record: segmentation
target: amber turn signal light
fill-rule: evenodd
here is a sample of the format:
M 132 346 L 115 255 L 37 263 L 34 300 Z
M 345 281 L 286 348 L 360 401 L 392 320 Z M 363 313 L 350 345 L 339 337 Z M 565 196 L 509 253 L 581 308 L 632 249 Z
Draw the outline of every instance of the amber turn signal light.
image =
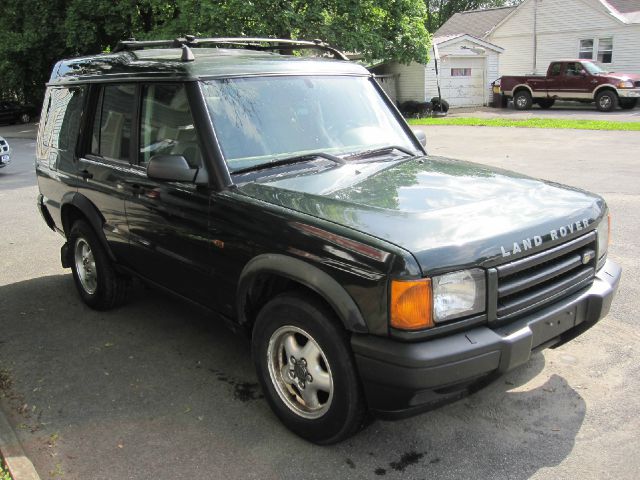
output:
M 421 280 L 409 281 L 393 280 L 391 284 L 391 294 L 390 323 L 392 327 L 404 330 L 418 330 L 433 327 L 434 325 L 432 314 L 432 292 L 430 279 L 419 279 Z

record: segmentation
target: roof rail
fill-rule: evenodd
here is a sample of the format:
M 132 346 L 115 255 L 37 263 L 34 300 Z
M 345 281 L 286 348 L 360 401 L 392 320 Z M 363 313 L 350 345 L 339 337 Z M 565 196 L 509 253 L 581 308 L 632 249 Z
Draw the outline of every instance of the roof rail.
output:
M 147 48 L 169 48 L 196 47 L 210 45 L 220 45 L 237 46 L 254 50 L 287 50 L 314 49 L 330 53 L 337 59 L 344 60 L 349 60 L 343 53 L 320 40 L 307 41 L 299 40 L 252 37 L 229 37 L 197 38 L 194 36 L 188 35 L 183 38 L 178 38 L 171 40 L 153 40 L 137 41 L 133 39 L 119 42 L 113 50 L 114 53 L 122 51 L 132 51 Z

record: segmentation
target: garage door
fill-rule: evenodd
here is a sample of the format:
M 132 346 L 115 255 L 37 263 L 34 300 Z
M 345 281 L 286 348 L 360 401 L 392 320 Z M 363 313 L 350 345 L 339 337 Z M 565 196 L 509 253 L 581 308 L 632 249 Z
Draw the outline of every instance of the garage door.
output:
M 483 74 L 485 62 L 485 58 L 457 58 L 449 56 L 442 65 L 441 76 L 441 85 L 442 97 L 449 102 L 451 107 L 479 106 L 483 104 L 484 100 L 483 93 Z

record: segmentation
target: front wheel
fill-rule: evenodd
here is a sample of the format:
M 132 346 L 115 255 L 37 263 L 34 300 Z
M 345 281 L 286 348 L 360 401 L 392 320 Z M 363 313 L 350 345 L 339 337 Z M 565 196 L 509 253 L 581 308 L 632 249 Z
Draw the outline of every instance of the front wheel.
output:
M 620 105 L 621 109 L 628 110 L 630 110 L 636 107 L 638 103 L 638 99 L 620 99 Z
M 616 93 L 610 90 L 604 90 L 597 94 L 595 101 L 598 110 L 604 112 L 610 112 L 616 109 L 618 105 L 618 97 Z
M 319 444 L 329 444 L 338 442 L 356 433 L 363 426 L 366 410 L 359 381 L 350 349 L 347 334 L 330 309 L 312 295 L 301 293 L 285 293 L 268 302 L 259 313 L 252 335 L 252 349 L 256 371 L 266 397 L 273 411 L 288 428 L 303 438 Z
M 530 93 L 526 90 L 520 90 L 514 95 L 513 100 L 515 109 L 520 110 L 529 110 L 532 106 L 532 97 Z
M 117 273 L 114 269 L 105 249 L 100 242 L 91 226 L 85 220 L 78 220 L 73 224 L 68 237 L 69 252 L 74 280 L 78 291 L 83 301 L 90 307 L 97 310 L 107 310 L 122 304 L 126 298 L 129 286 L 129 279 Z

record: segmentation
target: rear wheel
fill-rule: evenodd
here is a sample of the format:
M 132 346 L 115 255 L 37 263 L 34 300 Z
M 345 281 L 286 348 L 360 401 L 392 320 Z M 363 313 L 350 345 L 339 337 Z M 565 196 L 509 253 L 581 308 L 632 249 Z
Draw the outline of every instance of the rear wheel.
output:
M 303 438 L 319 444 L 331 444 L 342 440 L 356 433 L 363 426 L 366 410 L 358 377 L 356 372 L 346 332 L 339 323 L 332 311 L 312 295 L 303 293 L 285 293 L 268 302 L 259 313 L 252 335 L 252 349 L 256 370 L 267 399 L 273 411 L 288 428 Z
M 595 99 L 597 110 L 604 112 L 609 112 L 615 110 L 618 105 L 618 97 L 616 93 L 610 90 L 603 90 L 597 94 Z
M 628 110 L 632 109 L 636 107 L 638 103 L 638 99 L 619 99 L 619 101 L 621 109 Z
M 90 307 L 97 310 L 107 310 L 122 304 L 126 299 L 130 280 L 116 272 L 104 248 L 100 242 L 91 226 L 85 220 L 78 220 L 73 224 L 68 238 L 69 252 L 74 279 L 78 291 L 83 301 Z
M 513 98 L 514 105 L 515 109 L 520 110 L 529 110 L 532 106 L 532 97 L 530 93 L 526 90 L 521 90 L 516 92 Z
M 537 102 L 541 109 L 549 109 L 554 105 L 555 101 L 555 99 L 548 99 L 544 98 L 546 99 L 539 99 Z

